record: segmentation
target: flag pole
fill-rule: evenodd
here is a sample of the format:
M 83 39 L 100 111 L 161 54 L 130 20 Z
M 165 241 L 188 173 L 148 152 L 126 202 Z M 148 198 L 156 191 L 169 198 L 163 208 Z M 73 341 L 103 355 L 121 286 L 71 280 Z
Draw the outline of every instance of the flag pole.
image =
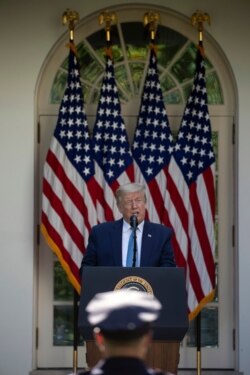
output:
M 74 42 L 74 33 L 75 25 L 79 20 L 79 16 L 78 12 L 71 10 L 68 7 L 64 13 L 63 12 L 62 19 L 63 25 L 68 24 L 69 34 L 69 38 L 70 42 Z
M 201 375 L 201 313 L 200 311 L 196 318 L 196 337 L 197 355 L 197 375 Z
M 204 22 L 208 22 L 209 26 L 210 24 L 210 17 L 208 13 L 204 13 L 198 10 L 192 15 L 191 20 L 192 25 L 197 27 L 198 33 L 198 48 L 199 48 L 202 55 L 204 56 L 203 36 L 203 32 L 204 28 L 203 26 Z M 199 312 L 196 318 L 196 345 L 197 371 L 197 375 L 201 375 L 201 367 L 202 369 L 201 360 L 201 312 Z
M 153 45 L 154 45 L 156 36 L 157 28 L 158 24 L 160 20 L 160 16 L 159 13 L 151 11 L 149 11 L 144 14 L 143 21 L 144 27 L 147 27 L 150 34 L 150 40 Z
M 154 51 L 155 55 L 157 55 L 156 44 L 155 42 L 157 30 L 158 25 L 160 21 L 160 16 L 158 12 L 156 12 L 149 10 L 151 11 L 146 12 L 143 17 L 143 24 L 149 33 L 150 39 L 150 43 L 149 48 Z
M 78 309 L 79 295 L 75 288 L 74 289 L 74 298 L 73 311 L 74 309 L 73 316 L 73 334 L 74 332 L 73 339 L 73 373 L 75 374 L 77 373 L 78 361 L 78 318 Z
M 157 27 L 160 20 L 160 16 L 159 13 L 151 11 L 146 12 L 143 17 L 143 24 L 145 28 L 146 26 L 149 32 L 150 42 L 150 48 L 154 50 L 156 56 L 156 47 L 155 42 Z
M 105 12 L 100 13 L 98 20 L 99 20 L 99 24 L 101 25 L 104 23 L 105 23 L 105 27 L 106 47 L 106 52 L 105 54 L 107 58 L 109 56 L 112 60 L 112 48 L 111 33 L 111 29 L 112 23 L 116 23 L 117 21 L 117 16 L 115 12 L 110 13 L 107 11 L 103 11 Z
M 115 12 L 110 13 L 107 11 L 103 11 L 99 16 L 99 24 L 102 25 L 105 21 L 105 25 L 106 39 L 107 47 L 108 49 L 111 45 L 111 27 L 113 22 L 116 23 L 117 21 L 117 16 Z
M 199 44 L 202 43 L 203 43 L 203 34 L 204 28 L 203 26 L 204 22 L 208 22 L 209 26 L 210 24 L 210 17 L 208 13 L 204 13 L 199 10 L 196 10 L 191 17 L 191 21 L 192 25 L 196 27 L 198 31 L 198 38 Z
M 79 297 L 78 293 L 74 287 L 73 308 L 73 373 L 75 374 L 77 373 L 78 363 L 78 353 L 77 349 L 78 343 L 78 305 Z M 70 44 L 74 44 L 74 33 L 75 25 L 79 20 L 79 16 L 78 12 L 71 10 L 68 7 L 64 13 L 63 13 L 62 17 L 62 21 L 63 25 L 64 25 L 68 24 L 69 36 L 69 42 Z

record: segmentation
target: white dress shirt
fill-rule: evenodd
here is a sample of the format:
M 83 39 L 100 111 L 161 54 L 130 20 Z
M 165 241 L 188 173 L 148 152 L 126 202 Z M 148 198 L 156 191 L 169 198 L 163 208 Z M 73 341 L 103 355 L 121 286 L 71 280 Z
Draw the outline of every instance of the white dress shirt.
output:
M 123 220 L 122 239 L 122 267 L 126 267 L 127 252 L 128 248 L 128 244 L 131 233 L 131 228 L 130 224 Z M 143 232 L 144 220 L 137 227 L 136 236 L 137 248 L 136 261 L 136 265 L 139 266 L 140 265 L 141 255 L 142 234 Z

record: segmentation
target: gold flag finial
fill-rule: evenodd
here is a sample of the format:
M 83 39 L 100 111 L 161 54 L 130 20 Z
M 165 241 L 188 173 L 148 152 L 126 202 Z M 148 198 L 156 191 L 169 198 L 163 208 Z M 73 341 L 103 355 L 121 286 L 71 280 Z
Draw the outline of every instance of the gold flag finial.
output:
M 70 32 L 70 40 L 74 41 L 74 33 L 75 25 L 79 20 L 79 16 L 78 12 L 71 10 L 68 7 L 64 13 L 63 12 L 62 19 L 63 25 L 64 25 L 68 24 L 68 28 Z
M 144 26 L 148 26 L 150 34 L 150 40 L 154 41 L 156 36 L 157 27 L 160 20 L 160 18 L 159 13 L 153 11 L 149 11 L 144 14 L 143 21 Z
M 99 16 L 99 24 L 101 25 L 105 22 L 106 26 L 105 24 L 106 37 L 106 41 L 109 42 L 111 41 L 111 26 L 112 22 L 116 23 L 117 21 L 117 16 L 115 12 L 110 13 L 107 11 L 103 11 Z
M 196 26 L 199 34 L 199 42 L 202 42 L 203 40 L 203 29 L 204 31 L 203 23 L 207 21 L 210 26 L 210 17 L 208 13 L 204 13 L 198 10 L 192 15 L 191 20 L 191 22 L 193 26 Z

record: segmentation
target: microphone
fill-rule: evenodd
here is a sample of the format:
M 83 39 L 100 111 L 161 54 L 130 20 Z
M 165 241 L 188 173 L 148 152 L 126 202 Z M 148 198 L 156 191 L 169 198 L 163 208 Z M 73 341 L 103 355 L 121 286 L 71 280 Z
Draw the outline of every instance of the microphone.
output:
M 135 267 L 136 265 L 137 248 L 136 237 L 136 231 L 138 224 L 138 220 L 136 215 L 132 215 L 130 218 L 130 224 L 132 228 L 133 232 L 133 260 L 132 267 Z
M 130 224 L 133 229 L 136 230 L 136 228 L 138 225 L 138 220 L 136 215 L 132 215 L 130 218 Z

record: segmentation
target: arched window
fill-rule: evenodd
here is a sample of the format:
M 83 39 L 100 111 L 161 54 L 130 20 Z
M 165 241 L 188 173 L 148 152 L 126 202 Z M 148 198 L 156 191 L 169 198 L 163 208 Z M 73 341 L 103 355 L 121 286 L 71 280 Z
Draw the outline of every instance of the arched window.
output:
M 234 273 L 233 262 L 233 250 L 231 240 L 231 230 L 233 226 L 233 150 L 232 137 L 235 100 L 229 68 L 222 53 L 215 42 L 205 33 L 204 42 L 206 54 L 206 78 L 209 109 L 212 125 L 214 148 L 217 156 L 216 185 L 217 204 L 216 217 L 216 252 L 217 290 L 216 299 L 202 310 L 202 364 L 204 368 L 234 368 L 233 336 L 234 320 L 233 306 L 234 292 L 233 277 Z M 39 331 L 38 367 L 71 367 L 72 363 L 73 315 L 72 303 L 73 293 L 57 260 L 42 238 L 39 253 L 38 325 Z M 171 128 L 174 133 L 178 131 L 186 102 L 193 80 L 195 64 L 197 33 L 188 20 L 164 8 L 155 7 L 161 18 L 156 41 L 159 75 Z M 149 10 L 145 5 L 130 6 L 120 6 L 110 9 L 118 15 L 118 22 L 111 30 L 116 79 L 119 90 L 123 116 L 130 141 L 134 133 L 148 61 L 149 47 L 149 39 L 144 30 L 142 21 L 144 13 Z M 40 212 L 42 169 L 45 158 L 56 123 L 59 106 L 67 80 L 67 66 L 68 50 L 65 46 L 68 40 L 68 33 L 61 38 L 50 53 L 41 73 L 38 87 L 37 104 L 37 113 L 40 126 L 40 143 L 38 149 L 39 170 L 38 185 L 38 212 Z M 103 29 L 98 23 L 98 13 L 80 21 L 75 31 L 75 40 L 80 61 L 85 105 L 90 128 L 92 129 L 95 118 L 101 84 L 105 68 L 104 50 L 105 46 L 105 34 Z M 188 333 L 184 339 L 181 348 L 180 367 L 191 368 L 196 366 L 194 322 L 192 322 Z M 80 365 L 84 365 L 84 355 L 79 353 Z

